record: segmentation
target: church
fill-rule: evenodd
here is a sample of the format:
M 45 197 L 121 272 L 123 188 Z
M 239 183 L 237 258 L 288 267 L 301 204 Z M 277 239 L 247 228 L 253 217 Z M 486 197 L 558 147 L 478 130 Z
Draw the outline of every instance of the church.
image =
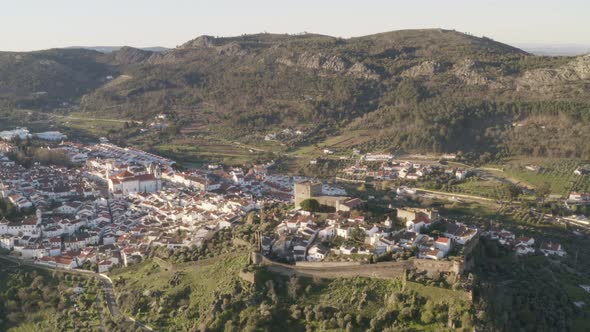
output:
M 135 173 L 127 169 L 108 178 L 108 184 L 109 190 L 114 196 L 128 195 L 134 193 L 141 192 L 150 193 L 155 192 L 161 189 L 161 182 L 158 171 L 154 169 L 154 172 L 141 172 Z

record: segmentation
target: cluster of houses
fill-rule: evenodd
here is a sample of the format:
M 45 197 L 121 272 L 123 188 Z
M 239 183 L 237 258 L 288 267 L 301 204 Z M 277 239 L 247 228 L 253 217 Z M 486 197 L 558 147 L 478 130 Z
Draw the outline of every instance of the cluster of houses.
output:
M 0 219 L 0 248 L 17 252 L 25 259 L 33 260 L 40 264 L 60 268 L 77 268 L 88 262 L 96 265 L 99 272 L 105 272 L 116 266 L 131 264 L 142 259 L 153 246 L 163 246 L 170 249 L 199 246 L 216 231 L 236 225 L 245 215 L 267 203 L 293 201 L 295 183 L 305 178 L 267 174 L 267 168 L 273 164 L 257 165 L 248 170 L 210 165 L 204 169 L 177 171 L 174 166 L 174 161 L 135 149 L 118 147 L 108 143 L 86 146 L 71 142 L 64 142 L 50 147 L 64 150 L 70 158 L 77 157 L 76 167 L 68 168 L 35 164 L 29 168 L 25 168 L 0 155 L 0 196 L 22 212 L 15 220 Z M 341 189 L 324 185 L 323 190 L 329 194 L 335 195 L 345 193 Z M 2 146 L 8 150 L 12 146 Z
M 533 254 L 536 252 L 535 243 L 535 239 L 531 237 L 521 237 L 517 238 L 513 232 L 503 229 L 499 230 L 497 229 L 493 229 L 487 232 L 488 237 L 493 240 L 498 240 L 498 242 L 504 246 L 511 248 L 517 255 L 522 256 Z M 543 242 L 538 248 L 540 252 L 546 256 L 558 256 L 562 257 L 567 254 L 561 245 L 561 244 L 550 242 Z
M 444 167 L 441 165 L 415 163 L 411 161 L 395 161 L 391 155 L 365 155 L 361 162 L 346 168 L 343 171 L 345 175 L 352 178 L 361 179 L 367 177 L 371 177 L 378 180 L 389 180 L 397 178 L 411 180 L 417 180 L 425 176 L 436 172 L 443 173 L 447 176 L 454 177 L 459 180 L 463 180 L 469 175 L 468 170 L 458 168 Z M 375 166 L 375 162 L 381 163 Z
M 467 226 L 463 224 L 441 220 L 436 210 L 424 209 L 403 208 L 397 210 L 397 223 L 390 218 L 378 223 L 367 222 L 363 216 L 353 217 L 348 212 L 340 212 L 325 214 L 313 214 L 299 210 L 292 211 L 275 229 L 262 237 L 261 248 L 263 253 L 269 255 L 289 261 L 321 261 L 331 254 L 335 256 L 364 255 L 379 255 L 392 252 L 415 251 L 418 258 L 438 260 L 448 256 L 454 246 L 464 246 L 479 236 L 477 228 Z M 434 237 L 427 234 L 431 225 L 436 223 L 442 230 L 442 235 Z M 396 229 L 395 225 L 400 223 L 405 226 Z

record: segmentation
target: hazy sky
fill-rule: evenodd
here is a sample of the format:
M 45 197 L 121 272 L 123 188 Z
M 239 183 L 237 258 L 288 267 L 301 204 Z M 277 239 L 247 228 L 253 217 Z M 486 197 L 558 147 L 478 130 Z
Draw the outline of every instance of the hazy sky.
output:
M 261 32 L 289 33 L 312 32 L 342 37 L 357 36 L 393 30 L 417 28 L 441 28 L 454 29 L 479 36 L 484 35 L 503 42 L 516 44 L 529 43 L 556 44 L 590 44 L 590 0 L 423 0 L 291 0 L 212 0 L 208 1 L 186 0 L 0 0 L 0 50 L 19 51 L 78 45 L 89 46 L 107 45 L 156 46 L 174 47 L 199 35 L 227 36 Z

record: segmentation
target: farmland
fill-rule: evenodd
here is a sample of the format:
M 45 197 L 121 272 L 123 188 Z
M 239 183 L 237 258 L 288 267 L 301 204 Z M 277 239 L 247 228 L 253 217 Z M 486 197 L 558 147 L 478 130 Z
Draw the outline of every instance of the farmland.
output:
M 494 165 L 491 167 L 502 168 L 503 172 L 495 171 L 489 171 L 499 177 L 503 177 L 509 180 L 516 180 L 534 188 L 546 183 L 550 186 L 552 194 L 564 197 L 572 190 L 584 190 L 590 188 L 590 180 L 588 176 L 576 176 L 573 171 L 579 166 L 587 162 L 577 159 L 549 159 L 527 158 L 515 158 L 507 161 L 502 165 Z M 539 166 L 539 170 L 535 171 L 527 169 L 529 165 Z

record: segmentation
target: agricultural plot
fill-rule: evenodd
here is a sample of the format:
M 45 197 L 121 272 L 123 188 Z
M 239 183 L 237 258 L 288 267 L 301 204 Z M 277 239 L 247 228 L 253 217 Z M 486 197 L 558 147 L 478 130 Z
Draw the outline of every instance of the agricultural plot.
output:
M 65 117 L 56 119 L 56 123 L 57 129 L 63 132 L 69 136 L 82 139 L 87 138 L 97 138 L 102 136 L 106 136 L 109 132 L 114 132 L 122 130 L 124 126 L 124 121 L 117 121 L 105 119 L 92 119 L 81 117 Z
M 583 186 L 588 186 L 590 181 L 579 176 L 574 175 L 574 170 L 584 161 L 575 159 L 519 159 L 510 161 L 503 167 L 505 172 L 494 172 L 499 176 L 504 176 L 521 181 L 533 187 L 538 187 L 544 183 L 548 183 L 551 189 L 552 194 L 556 194 L 564 197 L 572 190 L 576 190 L 577 187 Z M 537 171 L 533 171 L 526 168 L 529 165 L 535 165 L 541 168 Z
M 323 141 L 313 145 L 302 146 L 293 151 L 292 154 L 298 156 L 323 155 L 323 149 L 327 148 L 346 151 L 351 149 L 355 146 L 369 141 L 371 137 L 367 131 L 355 131 L 340 135 L 331 137 Z
M 241 147 L 220 142 L 202 139 L 178 139 L 167 143 L 154 146 L 157 152 L 189 165 L 198 165 L 209 162 L 221 162 L 232 165 L 235 164 L 241 164 L 255 161 L 263 156 L 264 152 L 251 150 L 245 147 Z
M 450 192 L 456 193 L 473 195 L 485 197 L 489 198 L 500 199 L 504 200 L 509 198 L 507 193 L 505 189 L 500 181 L 492 180 L 486 180 L 475 178 L 469 178 L 464 182 L 450 187 Z
M 577 176 L 576 180 L 575 180 L 571 190 L 575 192 L 590 192 L 590 175 L 586 175 L 582 176 Z

